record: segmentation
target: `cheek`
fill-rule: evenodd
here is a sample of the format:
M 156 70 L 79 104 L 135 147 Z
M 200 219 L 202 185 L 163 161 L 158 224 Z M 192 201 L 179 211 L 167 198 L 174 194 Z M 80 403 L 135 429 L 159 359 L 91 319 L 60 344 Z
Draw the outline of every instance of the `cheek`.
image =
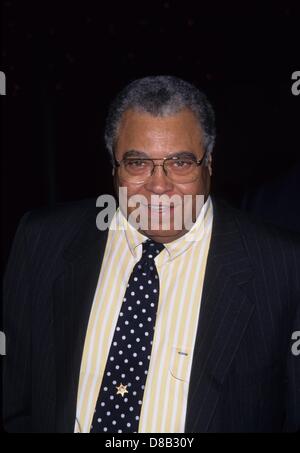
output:
M 141 196 L 139 195 L 145 196 L 145 191 L 141 188 L 143 187 L 137 186 L 127 186 L 127 190 L 128 198 L 134 196 Z
M 205 186 L 205 182 L 202 178 L 202 177 L 197 180 L 191 183 L 178 186 L 176 186 L 175 191 L 178 194 L 182 196 L 187 195 L 195 195 L 199 194 L 202 195 L 204 191 Z
M 137 200 L 141 199 L 141 202 L 143 202 L 147 203 L 147 199 L 148 199 L 146 191 L 140 186 L 135 186 L 127 185 L 125 186 L 119 186 L 119 198 L 120 200 L 122 196 L 123 202 L 126 202 L 133 197 L 135 197 L 136 198 L 131 201 L 136 205 L 133 207 L 128 207 L 128 211 L 132 211 L 138 207 Z

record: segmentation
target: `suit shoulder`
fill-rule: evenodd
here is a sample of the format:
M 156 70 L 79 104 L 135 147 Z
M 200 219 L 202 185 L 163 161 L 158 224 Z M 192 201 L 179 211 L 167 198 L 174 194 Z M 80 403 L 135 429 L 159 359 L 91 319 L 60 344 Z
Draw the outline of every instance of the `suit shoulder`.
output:
M 278 242 L 287 246 L 292 246 L 300 249 L 300 234 L 294 231 L 289 230 L 273 224 L 263 221 L 252 214 L 243 212 L 243 211 L 236 210 L 236 219 L 240 226 L 241 230 L 249 239 L 252 238 L 259 237 L 263 240 L 267 240 L 271 241 Z
M 37 227 L 50 226 L 48 227 L 55 226 L 71 223 L 75 220 L 78 221 L 87 217 L 96 211 L 96 197 L 87 199 L 63 203 L 58 203 L 51 207 L 45 207 L 32 210 L 26 213 L 23 218 L 27 225 L 30 227 L 39 226 Z
M 241 233 L 244 238 L 249 241 L 255 240 L 256 241 L 265 241 L 277 243 L 298 249 L 300 249 L 300 234 L 298 233 L 264 221 L 254 214 L 236 208 L 229 205 L 224 201 L 219 202 L 221 207 L 235 219 Z
M 96 197 L 88 199 L 64 203 L 60 203 L 51 207 L 41 208 L 29 211 L 23 216 L 20 223 L 20 227 L 24 229 L 27 240 L 29 244 L 36 243 L 37 240 L 53 244 L 55 242 L 64 243 L 72 239 L 83 226 L 95 219 L 97 214 L 96 201 Z

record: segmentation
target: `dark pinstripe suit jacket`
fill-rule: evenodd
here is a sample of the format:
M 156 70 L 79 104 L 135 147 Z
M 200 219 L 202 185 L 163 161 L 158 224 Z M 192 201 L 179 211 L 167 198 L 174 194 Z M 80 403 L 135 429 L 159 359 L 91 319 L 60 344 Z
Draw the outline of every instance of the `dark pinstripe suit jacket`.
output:
M 300 430 L 300 356 L 292 355 L 292 333 L 300 330 L 300 238 L 262 225 L 213 198 L 214 210 L 213 231 L 205 278 L 202 302 L 191 375 L 186 423 L 186 432 L 275 432 Z M 6 430 L 14 432 L 73 432 L 80 367 L 87 325 L 108 234 L 96 230 L 95 221 L 97 213 L 94 199 L 47 210 L 28 213 L 22 219 L 13 246 L 5 278 L 4 291 L 4 327 L 7 338 L 7 355 L 4 360 L 4 419 Z

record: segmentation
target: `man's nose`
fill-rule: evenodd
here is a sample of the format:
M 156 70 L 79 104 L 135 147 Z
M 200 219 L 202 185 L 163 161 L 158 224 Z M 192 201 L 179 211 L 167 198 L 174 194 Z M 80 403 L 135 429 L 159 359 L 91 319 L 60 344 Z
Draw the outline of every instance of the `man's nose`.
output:
M 173 188 L 173 184 L 170 180 L 165 173 L 162 165 L 157 164 L 154 168 L 152 174 L 146 182 L 145 184 L 145 188 L 150 191 L 156 193 L 161 194 L 172 189 Z

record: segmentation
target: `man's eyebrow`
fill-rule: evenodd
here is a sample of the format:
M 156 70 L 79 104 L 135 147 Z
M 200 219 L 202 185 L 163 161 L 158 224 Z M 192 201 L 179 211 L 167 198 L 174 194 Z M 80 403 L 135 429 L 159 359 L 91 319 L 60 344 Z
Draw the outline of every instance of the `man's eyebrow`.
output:
M 147 153 L 142 151 L 136 150 L 129 150 L 124 153 L 123 158 L 137 157 L 138 158 L 152 158 Z M 189 158 L 197 160 L 197 157 L 193 152 L 189 151 L 177 151 L 179 152 L 172 153 L 164 157 L 169 157 L 167 158 L 174 157 L 185 158 Z
M 132 149 L 125 152 L 123 156 L 123 160 L 125 158 L 134 157 L 138 157 L 142 158 L 143 157 L 145 158 L 150 157 L 145 152 L 137 150 Z
M 189 151 L 178 151 L 180 152 L 173 153 L 167 157 L 174 157 L 185 158 L 189 158 L 197 160 L 197 157 L 193 152 Z

